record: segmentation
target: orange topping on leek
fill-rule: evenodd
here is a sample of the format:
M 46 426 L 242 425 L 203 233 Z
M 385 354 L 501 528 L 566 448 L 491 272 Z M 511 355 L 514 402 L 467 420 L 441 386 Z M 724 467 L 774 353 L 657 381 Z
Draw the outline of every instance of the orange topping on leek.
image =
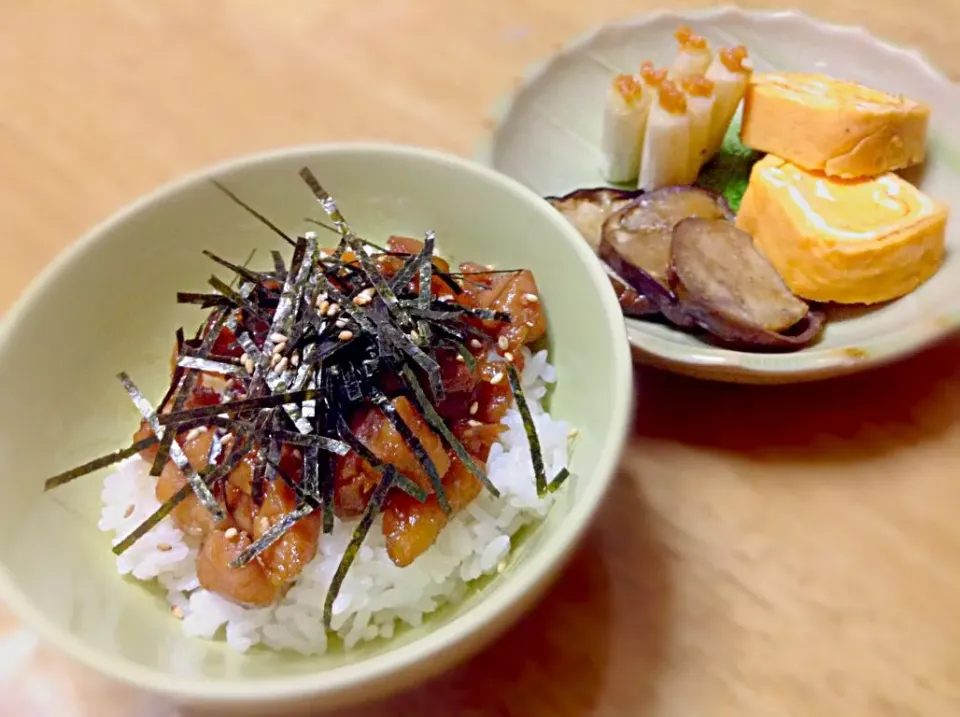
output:
M 659 102 L 662 108 L 671 114 L 678 115 L 684 115 L 687 111 L 687 106 L 686 97 L 676 84 L 676 83 L 670 80 L 664 81 L 659 90 Z
M 682 50 L 702 50 L 707 48 L 707 41 L 703 36 L 693 33 L 692 29 L 688 26 L 680 26 L 674 34 Z
M 721 49 L 718 54 L 722 63 L 729 71 L 737 73 L 742 73 L 748 70 L 744 63 L 748 56 L 747 47 L 740 45 L 735 47 L 726 49 Z
M 613 87 L 627 104 L 633 104 L 642 97 L 643 87 L 633 75 L 621 74 L 614 78 Z
M 640 71 L 640 76 L 646 85 L 653 87 L 659 87 L 664 81 L 667 75 L 667 71 L 662 69 L 656 69 L 651 62 L 644 62 Z
M 681 79 L 681 86 L 686 93 L 691 96 L 705 98 L 712 96 L 714 89 L 714 83 L 701 74 L 693 74 L 685 77 Z

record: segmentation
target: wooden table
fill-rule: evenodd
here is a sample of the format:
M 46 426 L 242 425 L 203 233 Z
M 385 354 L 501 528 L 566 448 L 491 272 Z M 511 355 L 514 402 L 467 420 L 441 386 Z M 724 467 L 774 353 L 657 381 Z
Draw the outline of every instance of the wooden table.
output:
M 640 369 L 637 426 L 611 498 L 572 564 L 539 607 L 498 643 L 457 671 L 360 715 L 672 715 L 950 716 L 960 713 L 960 519 L 960 341 L 953 341 L 900 365 L 851 379 L 801 387 L 749 388 L 706 384 Z M 651 0 L 486 0 L 365 0 L 361 3 L 239 0 L 8 1 L 0 3 L 0 164 L 5 184 L 0 199 L 5 246 L 0 301 L 7 306 L 36 272 L 82 230 L 154 186 L 213 161 L 277 145 L 351 138 L 387 138 L 469 154 L 486 125 L 484 111 L 529 62 L 595 22 L 655 7 Z M 0 607 L 0 715 L 171 717 L 171 708 L 103 681 L 32 641 Z M 960 7 L 954 0 L 805 0 L 803 9 L 833 21 L 865 24 L 877 34 L 920 47 L 952 77 L 960 78 L 960 56 L 954 50 Z

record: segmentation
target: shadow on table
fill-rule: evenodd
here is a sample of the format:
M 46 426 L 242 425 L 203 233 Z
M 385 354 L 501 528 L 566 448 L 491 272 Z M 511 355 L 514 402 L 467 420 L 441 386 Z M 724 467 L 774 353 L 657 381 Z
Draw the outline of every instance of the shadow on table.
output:
M 638 395 L 634 433 L 639 438 L 667 439 L 701 447 L 748 453 L 753 460 L 784 459 L 815 461 L 828 454 L 830 460 L 857 460 L 878 455 L 933 438 L 960 422 L 960 339 L 953 339 L 904 361 L 852 376 L 810 383 L 776 386 L 749 386 L 708 382 L 680 376 L 645 367 L 637 368 Z
M 665 551 L 653 531 L 651 514 L 633 482 L 623 475 L 617 478 L 598 520 L 560 578 L 535 609 L 489 648 L 460 667 L 417 688 L 375 705 L 338 713 L 338 717 L 368 717 L 525 715 L 618 715 L 628 708 L 631 714 L 642 715 L 644 706 L 652 702 L 670 625 L 671 588 Z M 638 564 L 646 566 L 643 572 L 629 568 Z

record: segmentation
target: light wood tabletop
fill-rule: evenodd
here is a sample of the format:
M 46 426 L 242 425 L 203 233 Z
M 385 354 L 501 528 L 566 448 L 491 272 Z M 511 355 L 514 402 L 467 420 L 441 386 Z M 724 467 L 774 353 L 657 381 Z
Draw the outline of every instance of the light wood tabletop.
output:
M 538 607 L 489 649 L 453 672 L 356 715 L 560 715 L 896 717 L 960 715 L 960 519 L 960 339 L 908 361 L 858 377 L 799 387 L 755 388 L 708 384 L 638 368 L 637 424 L 609 502 L 566 571 Z M 652 0 L 497 0 L 233 1 L 149 0 L 0 1 L 0 157 L 4 186 L 0 196 L 4 253 L 0 301 L 8 306 L 35 274 L 74 237 L 133 198 L 182 173 L 225 158 L 280 145 L 352 138 L 378 138 L 434 146 L 468 156 L 486 127 L 485 111 L 530 62 L 596 22 L 656 8 Z M 0 715 L 172 717 L 174 709 L 88 674 L 31 637 L 0 609 Z M 955 29 L 960 26 L 960 4 L 953 0 L 800 0 L 798 7 L 830 21 L 865 25 L 877 35 L 922 49 L 951 79 L 960 78 Z M 771 10 L 777 3 L 757 1 L 745 4 Z M 705 4 L 672 0 L 672 8 Z

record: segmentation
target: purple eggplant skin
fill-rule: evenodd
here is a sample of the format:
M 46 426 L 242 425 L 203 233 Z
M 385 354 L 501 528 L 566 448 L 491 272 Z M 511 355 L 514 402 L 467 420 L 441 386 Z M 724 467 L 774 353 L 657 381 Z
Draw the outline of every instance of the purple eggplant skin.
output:
M 755 246 L 750 236 L 728 221 L 691 218 L 676 224 L 671 249 L 670 286 L 686 316 L 721 342 L 731 347 L 754 350 L 795 350 L 808 345 L 821 334 L 825 318 L 821 312 L 812 312 L 806 303 L 794 296 L 766 258 Z
M 599 249 L 603 223 L 612 214 L 642 194 L 644 190 L 625 190 L 607 187 L 578 189 L 559 197 L 546 197 L 545 200 L 561 213 L 578 231 L 595 252 Z M 633 318 L 654 315 L 659 312 L 656 304 L 630 286 L 618 276 L 608 271 L 611 283 L 616 293 L 624 316 Z
M 655 315 L 659 313 L 657 305 L 645 296 L 640 294 L 618 277 L 605 265 L 610 282 L 617 296 L 623 315 L 629 318 L 638 318 Z
M 697 324 L 687 315 L 669 284 L 670 252 L 673 228 L 680 221 L 688 217 L 699 217 L 733 219 L 733 214 L 727 202 L 721 195 L 705 189 L 683 186 L 665 188 L 641 195 L 610 216 L 605 222 L 602 231 L 599 255 L 610 268 L 638 293 L 649 298 L 669 321 L 682 328 L 691 328 Z
M 627 204 L 643 194 L 643 190 L 625 190 L 608 187 L 598 187 L 594 188 L 581 188 L 559 197 L 552 196 L 544 198 L 579 230 L 583 237 L 596 253 L 599 248 L 603 223 L 607 218 Z

